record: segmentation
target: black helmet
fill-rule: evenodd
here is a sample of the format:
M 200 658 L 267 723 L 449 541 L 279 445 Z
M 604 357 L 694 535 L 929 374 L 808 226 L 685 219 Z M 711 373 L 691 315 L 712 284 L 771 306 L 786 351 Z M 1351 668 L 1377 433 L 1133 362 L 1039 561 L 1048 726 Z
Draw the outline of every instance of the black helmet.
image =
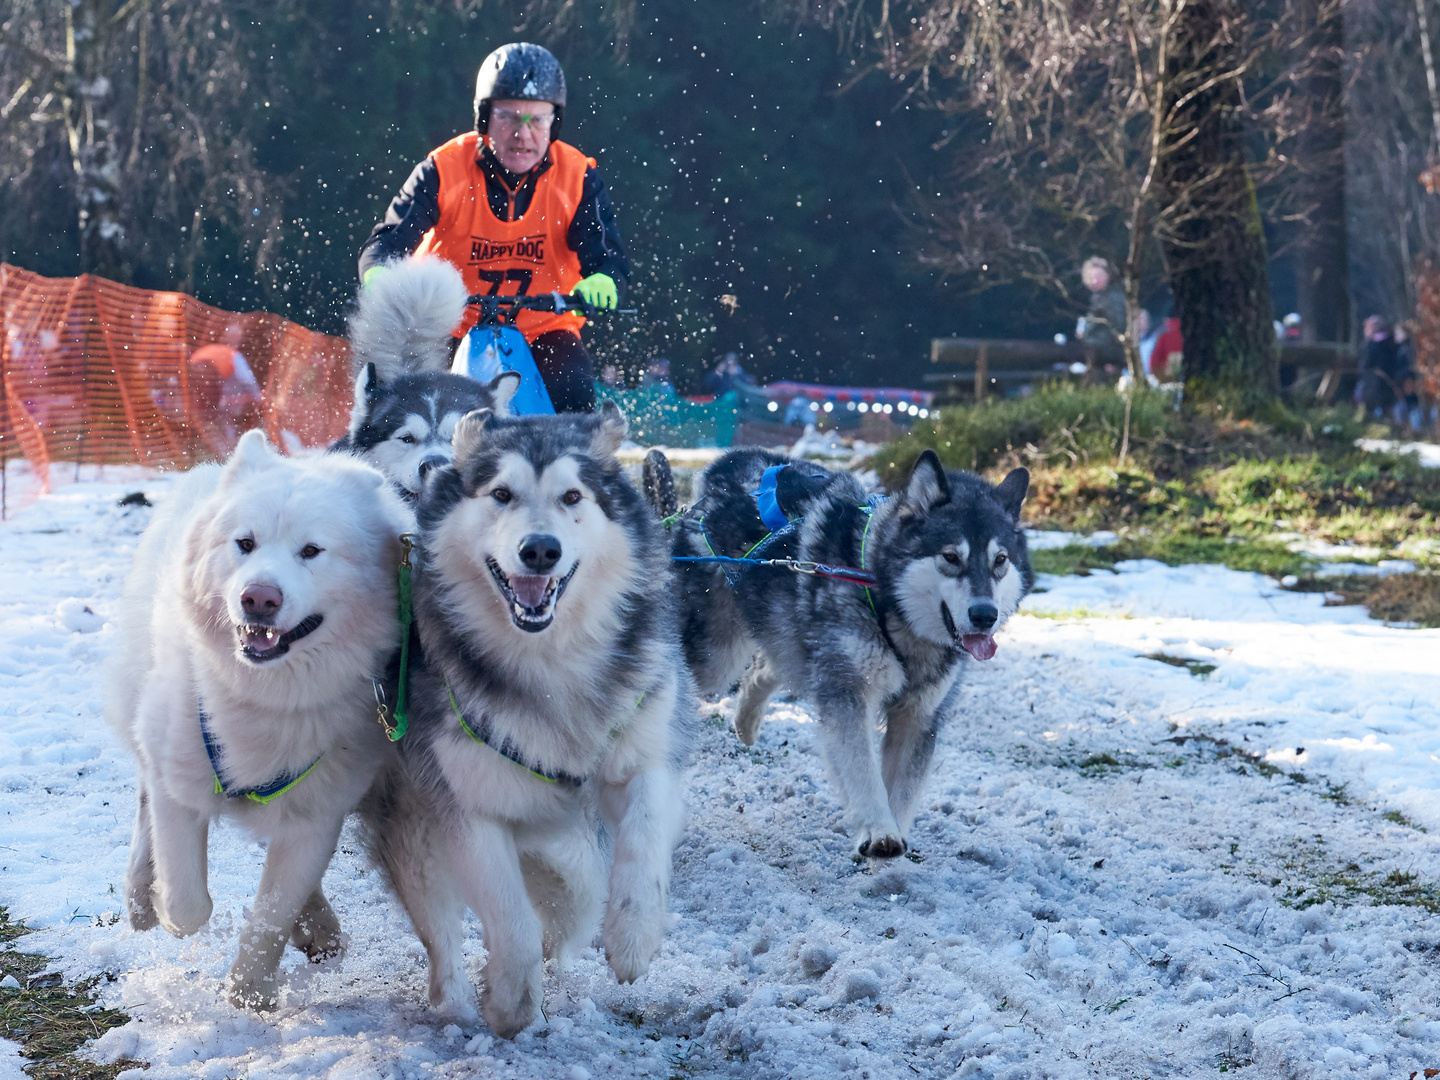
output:
M 555 108 L 555 117 L 550 134 L 551 139 L 558 137 L 566 98 L 566 84 L 563 71 L 557 59 L 549 50 L 535 44 L 520 42 L 501 46 L 486 57 L 478 71 L 474 101 L 476 129 L 482 136 L 487 132 L 491 102 L 496 99 L 552 102 Z

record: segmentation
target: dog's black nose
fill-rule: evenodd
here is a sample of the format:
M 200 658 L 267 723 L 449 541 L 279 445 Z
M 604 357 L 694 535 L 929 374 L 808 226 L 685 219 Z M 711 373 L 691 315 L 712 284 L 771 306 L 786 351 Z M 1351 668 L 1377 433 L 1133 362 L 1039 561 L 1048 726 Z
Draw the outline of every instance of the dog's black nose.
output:
M 529 571 L 535 574 L 547 574 L 560 560 L 562 553 L 561 544 L 558 538 L 547 534 L 530 534 L 523 539 L 520 546 L 519 553 L 522 562 Z
M 988 631 L 994 626 L 998 618 L 998 609 L 994 604 L 987 601 L 978 601 L 971 604 L 968 609 L 969 622 L 979 631 Z
M 433 456 L 425 459 L 419 464 L 418 469 L 419 479 L 423 484 L 429 472 L 434 469 L 442 467 L 450 463 L 447 458 L 440 456 Z

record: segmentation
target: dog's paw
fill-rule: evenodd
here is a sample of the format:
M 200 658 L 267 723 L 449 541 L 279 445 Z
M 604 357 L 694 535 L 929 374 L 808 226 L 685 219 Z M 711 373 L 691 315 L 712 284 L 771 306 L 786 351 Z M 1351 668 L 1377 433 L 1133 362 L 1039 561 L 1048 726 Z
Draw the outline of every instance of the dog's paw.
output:
M 431 1006 L 438 1019 L 451 1023 L 470 1026 L 480 1019 L 480 1014 L 473 1003 L 473 994 L 469 985 L 462 978 L 457 985 L 451 985 L 437 986 L 432 982 L 430 993 Z
M 737 736 L 744 745 L 751 746 L 755 743 L 758 731 L 763 715 L 763 707 L 759 709 L 747 709 L 742 707 L 737 711 L 734 722 L 734 729 Z
M 200 891 L 187 896 L 167 895 L 164 890 L 159 890 L 155 898 L 158 919 L 167 931 L 177 937 L 186 937 L 196 932 L 208 922 L 213 909 L 213 902 L 207 891 Z
M 523 965 L 519 969 L 499 970 L 493 956 L 484 969 L 485 986 L 481 998 L 481 1013 L 486 1023 L 497 1036 L 510 1039 L 525 1029 L 539 1017 L 543 1000 L 542 969 L 540 963 Z
M 275 973 L 251 973 L 239 974 L 233 968 L 227 980 L 227 997 L 231 1004 L 237 1008 L 250 1011 L 265 1012 L 274 1010 L 278 1004 L 278 985 Z
M 639 904 L 612 905 L 606 916 L 602 938 L 608 964 L 619 982 L 623 984 L 636 982 L 645 975 L 663 937 L 664 929 L 663 913 L 645 913 Z
M 908 844 L 900 836 L 881 830 L 863 832 L 858 841 L 857 852 L 862 857 L 877 859 L 891 859 L 899 857 L 908 850 Z
M 134 931 L 141 932 L 147 931 L 158 925 L 160 920 L 154 904 L 153 898 L 148 891 L 142 896 L 133 894 L 129 897 L 127 905 L 128 922 Z
M 290 941 L 298 949 L 305 953 L 310 962 L 317 963 L 344 956 L 345 946 L 338 918 L 327 902 L 320 905 L 308 905 L 301 913 L 292 930 Z

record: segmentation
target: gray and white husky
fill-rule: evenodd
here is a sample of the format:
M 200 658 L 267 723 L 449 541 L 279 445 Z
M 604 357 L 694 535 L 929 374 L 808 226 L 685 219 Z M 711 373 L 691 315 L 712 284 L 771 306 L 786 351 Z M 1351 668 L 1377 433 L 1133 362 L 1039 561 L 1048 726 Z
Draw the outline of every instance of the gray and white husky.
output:
M 591 941 L 603 907 L 603 943 L 612 972 L 624 983 L 644 976 L 665 930 L 671 855 L 683 822 L 680 780 L 697 710 L 681 652 L 668 546 L 654 515 L 622 474 L 616 458 L 627 424 L 612 402 L 597 415 L 508 418 L 483 410 L 465 417 L 455 430 L 455 463 L 431 475 L 418 504 L 420 540 L 413 609 L 424 658 L 410 662 L 409 733 L 400 744 L 405 767 L 364 809 L 374 855 L 400 896 L 430 957 L 430 1001 L 445 1015 L 474 1018 L 470 986 L 462 966 L 462 919 L 466 905 L 480 917 L 488 953 L 480 1010 L 493 1032 L 510 1038 L 538 1017 L 542 1003 L 542 962 Z M 614 851 L 608 861 L 602 845 L 602 825 Z
M 740 740 L 752 745 L 770 695 L 782 685 L 813 703 L 819 714 L 819 742 L 843 804 L 852 819 L 858 853 L 881 859 L 902 855 L 939 731 L 953 710 L 963 665 L 995 655 L 994 633 L 1014 612 L 1033 581 L 1019 513 L 1029 484 L 1026 469 L 1015 469 L 997 487 L 970 473 L 944 470 L 931 450 L 921 455 L 905 487 L 883 501 L 872 501 L 855 477 L 759 450 L 738 450 L 719 458 L 701 475 L 696 511 L 676 533 L 675 553 L 682 556 L 743 555 L 767 535 L 755 498 L 767 467 L 783 465 L 774 491 L 780 508 L 797 526 L 774 541 L 761 555 L 868 571 L 876 576 L 873 588 L 773 567 L 687 563 L 680 571 L 686 657 L 703 693 L 722 693 L 743 676 L 735 724 Z M 664 460 L 647 460 L 647 488 L 663 488 L 651 474 L 665 472 Z M 886 731 L 878 759 L 872 734 L 882 723 Z
M 358 372 L 348 432 L 330 449 L 354 453 L 381 470 L 412 497 L 418 494 L 428 472 L 451 461 L 453 431 L 461 416 L 484 407 L 503 415 L 520 383 L 519 373 L 503 372 L 486 385 L 448 371 L 451 361 L 450 336 L 464 313 L 468 293 L 459 273 L 448 261 L 435 257 L 395 261 L 362 290 L 348 330 Z
M 341 950 L 339 924 L 320 888 L 345 816 L 359 804 L 378 768 L 395 757 L 376 719 L 374 687 L 398 641 L 396 581 L 401 535 L 413 528 L 413 516 L 385 477 L 368 465 L 335 455 L 289 460 L 272 451 L 259 431 L 247 432 L 225 466 L 200 466 L 182 479 L 142 536 L 125 590 L 116 651 L 107 662 L 105 714 L 138 762 L 138 806 L 125 885 L 131 926 L 144 931 L 159 923 L 176 936 L 187 936 L 208 922 L 213 904 L 207 888 L 207 836 L 211 819 L 226 816 L 269 843 L 260 885 L 228 978 L 234 1004 L 268 1009 L 276 1003 L 276 972 L 287 938 L 316 961 Z

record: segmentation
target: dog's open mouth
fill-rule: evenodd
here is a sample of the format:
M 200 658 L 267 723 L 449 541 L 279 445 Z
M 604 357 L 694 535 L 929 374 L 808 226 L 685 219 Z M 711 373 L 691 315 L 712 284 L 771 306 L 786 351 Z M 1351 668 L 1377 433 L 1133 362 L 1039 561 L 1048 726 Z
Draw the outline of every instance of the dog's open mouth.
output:
M 941 612 L 947 629 L 954 641 L 977 661 L 985 661 L 991 659 L 996 654 L 997 646 L 992 633 L 977 633 L 963 634 L 959 633 L 948 605 L 942 601 Z
M 553 621 L 556 606 L 578 568 L 578 560 L 562 578 L 540 575 L 507 575 L 492 556 L 486 560 L 488 568 L 508 606 L 513 624 L 523 631 L 534 633 L 546 629 Z
M 292 644 L 316 630 L 323 623 L 323 615 L 312 613 L 288 631 L 282 631 L 275 627 L 258 624 L 240 624 L 235 627 L 242 654 L 253 663 L 265 663 L 286 654 Z

